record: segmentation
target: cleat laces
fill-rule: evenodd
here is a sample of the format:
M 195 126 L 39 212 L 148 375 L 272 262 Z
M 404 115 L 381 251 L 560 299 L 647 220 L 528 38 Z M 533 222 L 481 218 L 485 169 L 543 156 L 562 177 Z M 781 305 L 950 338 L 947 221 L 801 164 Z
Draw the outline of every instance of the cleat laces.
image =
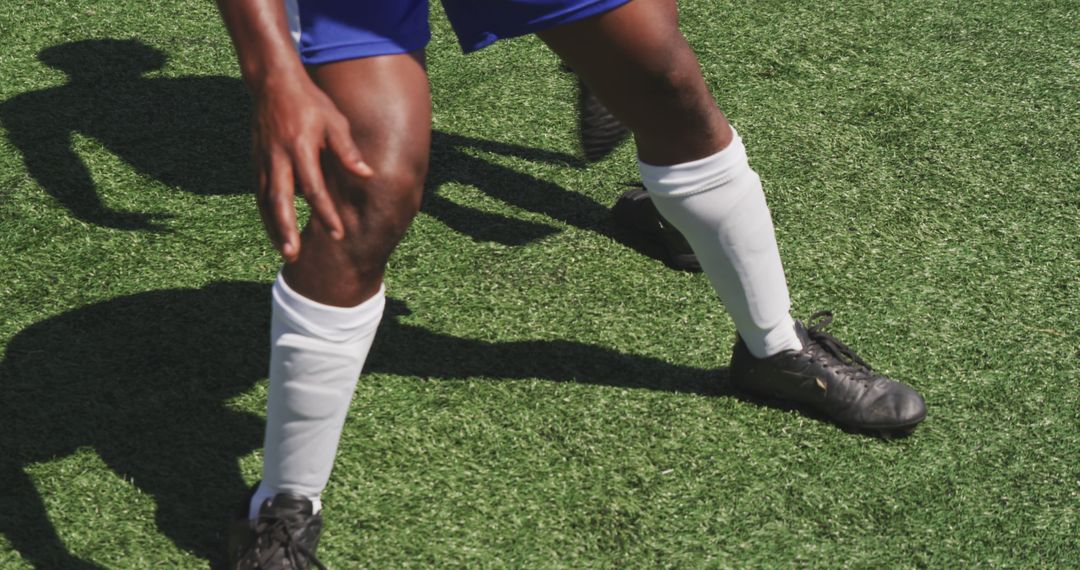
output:
M 848 346 L 825 330 L 833 320 L 833 315 L 831 311 L 820 311 L 811 315 L 807 322 L 806 332 L 815 345 L 824 351 L 818 351 L 818 360 L 827 368 L 835 366 L 851 372 L 856 380 L 863 381 L 871 380 L 875 377 L 869 364 L 862 359 Z M 835 365 L 835 361 L 839 361 L 840 366 Z
M 271 562 L 279 549 L 283 551 L 283 558 L 289 561 L 294 569 L 304 568 L 306 563 L 310 563 L 320 570 L 327 570 L 326 566 L 321 563 L 306 547 L 294 538 L 294 529 L 286 519 L 280 517 L 266 516 L 260 516 L 256 525 L 256 548 L 258 568 L 266 568 L 268 563 Z

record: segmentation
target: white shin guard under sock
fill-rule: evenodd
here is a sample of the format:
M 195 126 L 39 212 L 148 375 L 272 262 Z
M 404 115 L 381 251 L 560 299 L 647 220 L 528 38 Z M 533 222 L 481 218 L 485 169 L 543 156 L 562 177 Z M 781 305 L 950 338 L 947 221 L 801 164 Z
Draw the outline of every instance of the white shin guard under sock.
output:
M 705 273 L 730 314 L 740 335 L 753 355 L 760 358 L 790 349 L 799 350 L 802 346 L 794 330 L 794 322 L 790 315 L 790 300 L 769 212 L 759 178 L 749 166 L 744 146 L 733 128 L 733 139 L 727 147 L 712 156 L 674 166 L 655 166 L 639 162 L 639 169 L 644 183 L 658 211 L 684 235 L 697 256 Z
M 358 306 L 346 308 L 324 305 L 306 298 L 292 290 L 279 275 L 273 287 L 273 313 L 271 331 L 270 384 L 262 481 L 251 501 L 250 512 L 254 519 L 261 504 L 278 493 L 286 492 L 310 498 L 318 509 L 318 498 L 329 479 L 345 419 L 357 381 L 382 316 L 385 303 L 384 288 Z

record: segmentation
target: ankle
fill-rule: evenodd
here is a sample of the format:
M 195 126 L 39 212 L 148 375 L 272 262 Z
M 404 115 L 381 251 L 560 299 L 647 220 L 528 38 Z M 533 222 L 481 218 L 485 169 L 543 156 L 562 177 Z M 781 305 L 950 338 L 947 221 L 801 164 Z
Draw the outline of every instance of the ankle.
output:
M 767 329 L 757 329 L 749 331 L 739 331 L 750 353 L 756 358 L 767 358 L 785 351 L 800 351 L 804 348 L 803 343 L 796 331 L 795 320 L 787 313 L 777 324 Z
M 260 482 L 252 495 L 249 505 L 248 518 L 252 520 L 257 519 L 262 506 L 268 501 L 272 501 L 275 496 L 282 492 L 261 482 Z M 322 507 L 320 495 L 313 497 L 305 497 L 312 502 L 312 514 L 318 514 Z

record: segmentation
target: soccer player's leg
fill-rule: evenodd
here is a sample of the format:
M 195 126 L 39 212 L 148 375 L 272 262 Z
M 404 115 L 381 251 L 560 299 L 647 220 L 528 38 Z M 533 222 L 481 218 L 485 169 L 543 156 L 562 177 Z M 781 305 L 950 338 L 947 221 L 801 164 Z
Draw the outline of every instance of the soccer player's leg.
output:
M 759 179 L 749 165 L 743 144 L 712 99 L 695 56 L 679 31 L 674 0 L 636 0 L 603 14 L 540 32 L 539 36 L 573 68 L 614 115 L 632 130 L 638 147 L 640 172 L 658 211 L 687 238 L 707 276 L 733 318 L 739 334 L 730 375 L 735 385 L 757 394 L 800 402 L 811 406 L 845 427 L 885 431 L 911 428 L 926 416 L 922 399 L 913 389 L 875 374 L 852 351 L 822 330 L 825 322 L 807 329 L 790 317 L 790 301 L 771 220 Z
M 430 97 L 421 52 L 343 60 L 308 68 L 313 81 L 348 119 L 354 140 L 374 175 L 363 179 L 348 172 L 335 157 L 326 157 L 322 164 L 326 185 L 344 225 L 345 239 L 334 240 L 325 226 L 314 217 L 302 232 L 299 258 L 286 264 L 274 285 L 269 396 L 262 481 L 247 502 L 246 521 L 234 526 L 229 548 L 233 568 L 291 567 L 313 561 L 321 525 L 319 496 L 328 482 L 351 397 L 385 306 L 382 281 L 387 260 L 419 208 L 430 143 Z
M 341 61 L 309 68 L 312 78 L 350 122 L 354 139 L 365 159 L 375 172 L 372 178 L 359 178 L 348 173 L 334 160 L 323 160 L 324 174 L 345 227 L 346 239 L 335 241 L 321 223 L 311 223 L 303 230 L 301 253 L 296 262 L 286 265 L 283 270 L 286 281 L 299 293 L 324 303 L 341 307 L 352 306 L 376 294 L 381 284 L 386 262 L 419 208 L 427 167 L 430 142 L 430 97 L 422 52 Z
M 658 213 L 643 185 L 637 184 L 619 197 L 611 211 L 613 220 L 623 229 L 644 236 L 658 244 L 662 249 L 667 264 L 676 269 L 700 273 L 701 268 L 695 253 L 681 233 Z M 589 89 L 587 85 L 575 73 L 575 81 L 577 85 L 578 139 L 587 162 L 597 162 L 609 156 L 630 134 L 630 130 L 618 120 Z M 570 73 L 574 71 L 567 65 L 563 64 L 563 69 Z

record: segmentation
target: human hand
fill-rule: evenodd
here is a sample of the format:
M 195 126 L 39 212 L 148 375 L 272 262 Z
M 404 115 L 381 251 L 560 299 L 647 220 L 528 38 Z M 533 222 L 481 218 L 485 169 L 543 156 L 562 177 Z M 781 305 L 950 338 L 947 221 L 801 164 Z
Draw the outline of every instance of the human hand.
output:
M 277 84 L 268 84 L 255 93 L 255 109 L 253 129 L 253 156 L 257 182 L 257 199 L 261 216 L 269 238 L 287 263 L 294 261 L 299 257 L 300 242 L 293 196 L 297 186 L 312 209 L 313 222 L 321 223 L 334 240 L 344 239 L 345 231 L 333 200 L 326 187 L 320 159 L 323 152 L 328 151 L 353 175 L 364 178 L 372 176 L 374 172 L 365 162 L 352 138 L 348 121 L 328 97 L 305 76 L 298 78 L 291 77 Z

